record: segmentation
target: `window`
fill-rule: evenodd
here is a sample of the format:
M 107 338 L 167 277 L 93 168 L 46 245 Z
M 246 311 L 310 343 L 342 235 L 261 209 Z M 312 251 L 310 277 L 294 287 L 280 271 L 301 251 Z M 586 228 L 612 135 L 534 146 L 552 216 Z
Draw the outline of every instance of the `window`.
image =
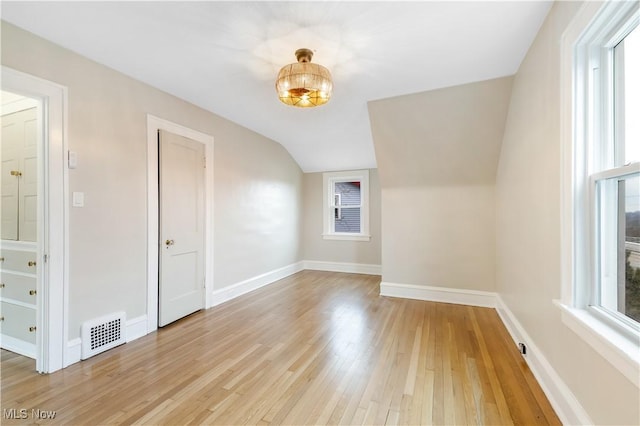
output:
M 640 172 L 640 37 L 638 2 L 604 2 L 585 5 L 564 34 L 562 44 L 564 65 L 562 71 L 563 86 L 567 87 L 563 100 L 565 143 L 563 147 L 565 184 L 563 204 L 563 300 L 558 303 L 563 309 L 563 321 L 638 386 L 640 382 L 637 372 L 640 364 Z
M 323 173 L 324 198 L 323 209 L 324 225 L 323 239 L 328 239 L 370 241 L 369 228 L 369 205 L 368 200 L 369 192 L 368 188 L 369 178 L 368 169 L 363 171 Z
M 640 274 L 635 278 L 637 268 L 629 263 L 639 254 L 635 249 L 635 239 L 640 236 L 638 226 L 633 226 L 640 214 L 639 199 L 640 166 L 638 154 L 640 147 L 640 34 L 637 17 L 623 20 L 611 28 L 604 24 L 601 31 L 593 31 L 593 39 L 585 56 L 586 80 L 584 85 L 587 117 L 579 117 L 576 124 L 585 128 L 584 138 L 575 142 L 587 145 L 586 181 L 588 210 L 591 217 L 591 230 L 583 230 L 590 234 L 591 248 L 589 255 L 593 273 L 590 281 L 589 304 L 607 317 L 636 330 L 640 330 Z

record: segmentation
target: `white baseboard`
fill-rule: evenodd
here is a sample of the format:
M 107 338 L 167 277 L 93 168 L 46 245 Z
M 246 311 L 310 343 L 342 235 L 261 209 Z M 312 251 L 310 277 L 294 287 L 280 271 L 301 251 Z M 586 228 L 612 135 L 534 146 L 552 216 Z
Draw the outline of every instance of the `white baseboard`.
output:
M 312 270 L 336 272 L 351 273 L 373 275 L 381 275 L 381 265 L 337 262 L 315 261 L 305 260 L 303 262 L 305 270 Z
M 146 335 L 147 333 L 147 315 L 143 315 L 126 321 L 126 342 L 130 342 Z
M 573 393 L 560 377 L 510 310 L 499 295 L 496 295 L 496 309 L 506 328 L 516 344 L 520 342 L 525 343 L 528 351 L 524 358 L 563 424 L 581 425 L 594 424 Z
M 64 358 L 64 367 L 71 365 L 80 361 L 81 359 L 81 351 L 82 343 L 80 338 L 75 338 L 75 339 L 68 341 L 66 351 Z
M 147 333 L 147 315 L 143 315 L 126 321 L 126 343 L 130 342 L 146 335 Z M 68 341 L 65 355 L 64 368 L 81 360 L 82 350 L 82 341 L 79 337 L 78 338 Z
M 380 295 L 384 296 L 404 298 L 429 301 L 495 308 L 496 304 L 496 293 L 483 291 L 459 289 L 441 287 L 423 286 L 408 284 L 401 284 L 385 282 L 381 282 L 380 287 Z
M 301 271 L 305 268 L 302 261 L 262 274 L 212 292 L 212 303 L 211 307 L 218 305 L 247 293 L 265 286 L 279 280 Z
M 2 348 L 15 353 L 34 359 L 36 358 L 36 345 L 13 337 L 2 334 L 0 335 L 0 339 L 2 342 Z

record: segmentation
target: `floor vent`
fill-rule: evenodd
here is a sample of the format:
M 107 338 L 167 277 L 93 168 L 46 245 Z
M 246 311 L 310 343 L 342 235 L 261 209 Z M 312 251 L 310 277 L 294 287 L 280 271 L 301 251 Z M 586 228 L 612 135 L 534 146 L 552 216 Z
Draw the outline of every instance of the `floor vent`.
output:
M 126 342 L 125 330 L 126 332 L 125 324 L 126 314 L 123 312 L 118 312 L 88 321 L 82 324 L 81 330 L 82 352 L 81 357 L 83 360 L 105 351 Z

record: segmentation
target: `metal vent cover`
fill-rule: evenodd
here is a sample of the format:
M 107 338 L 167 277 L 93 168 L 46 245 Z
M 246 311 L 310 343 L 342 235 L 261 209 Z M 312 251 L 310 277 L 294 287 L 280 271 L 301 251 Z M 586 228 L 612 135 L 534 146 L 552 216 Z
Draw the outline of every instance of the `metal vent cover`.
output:
M 81 358 L 86 359 L 97 354 L 105 351 L 126 342 L 126 330 L 125 326 L 126 314 L 123 312 L 118 312 L 84 322 L 81 328 L 82 352 Z

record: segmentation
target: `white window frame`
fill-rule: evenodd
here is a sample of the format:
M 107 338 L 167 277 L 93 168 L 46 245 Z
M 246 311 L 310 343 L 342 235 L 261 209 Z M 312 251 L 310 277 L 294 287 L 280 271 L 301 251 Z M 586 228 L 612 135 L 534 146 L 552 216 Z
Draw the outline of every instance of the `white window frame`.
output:
M 323 173 L 323 239 L 330 240 L 370 241 L 369 212 L 369 170 L 359 170 L 355 171 L 331 172 Z M 335 194 L 334 192 L 335 184 L 341 182 L 360 182 L 361 199 L 360 210 L 360 233 L 335 232 L 335 209 L 341 207 L 335 204 Z
M 613 168 L 612 150 L 602 141 L 613 134 L 615 127 L 612 111 L 614 98 L 609 65 L 613 60 L 612 49 L 638 22 L 638 4 L 634 2 L 585 2 L 563 35 L 561 42 L 561 67 L 562 195 L 561 269 L 562 273 L 561 299 L 553 301 L 561 310 L 563 322 L 640 389 L 640 334 L 633 324 L 620 320 L 594 304 L 597 299 L 597 249 L 598 235 L 595 188 L 597 181 L 614 176 L 618 177 L 636 173 L 640 168 L 638 163 Z

